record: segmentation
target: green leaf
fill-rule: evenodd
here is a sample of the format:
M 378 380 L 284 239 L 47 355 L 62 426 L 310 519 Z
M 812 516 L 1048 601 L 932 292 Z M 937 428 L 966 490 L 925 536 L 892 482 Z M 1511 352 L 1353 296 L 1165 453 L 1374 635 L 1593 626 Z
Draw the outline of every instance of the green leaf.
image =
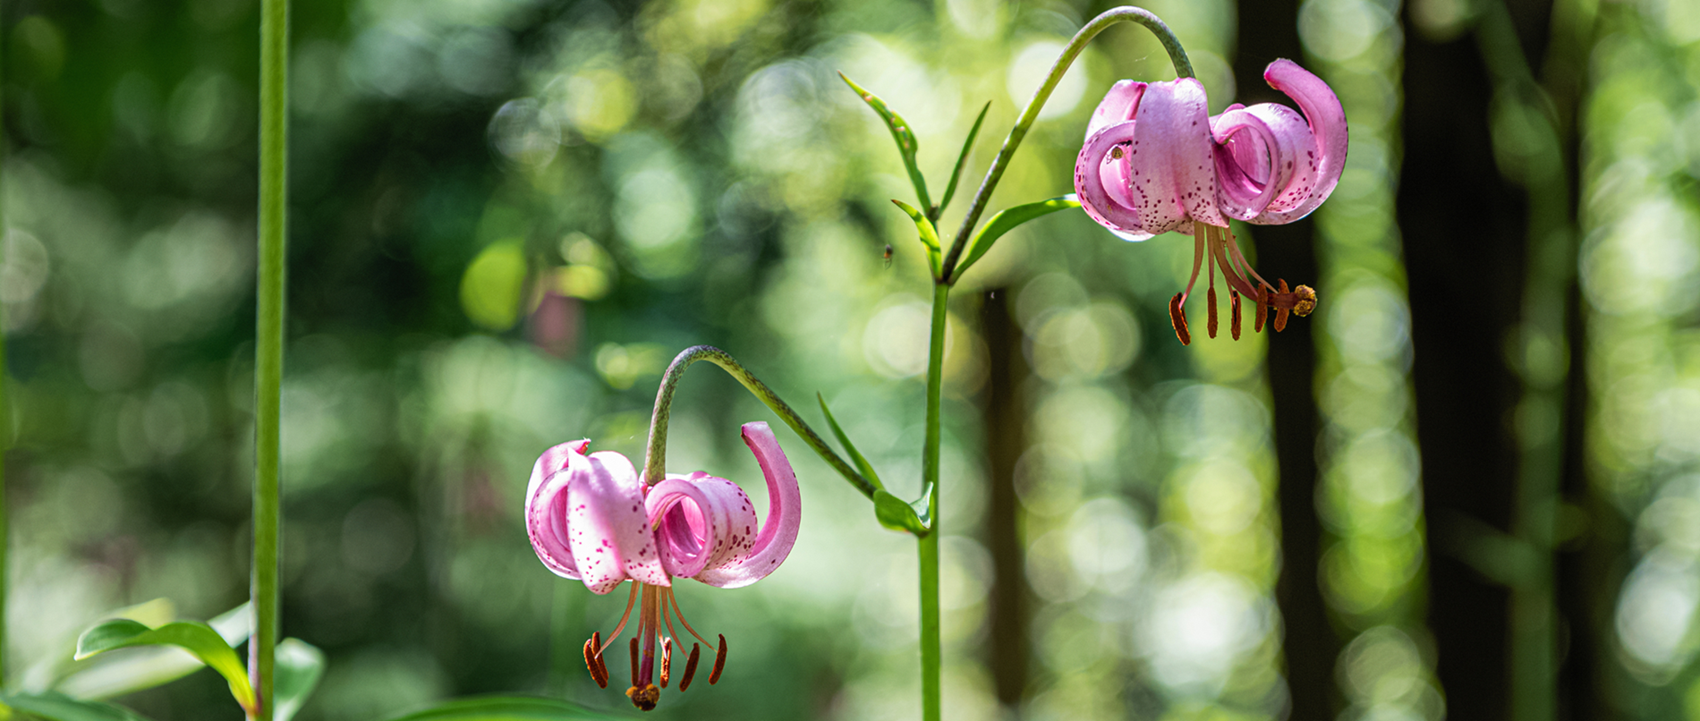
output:
M 920 204 L 924 208 L 931 208 L 931 203 L 924 179 L 917 166 L 916 159 L 918 144 L 909 124 L 898 114 L 889 108 L 883 100 L 863 88 L 840 72 L 840 76 L 885 122 L 899 150 Z
M 928 252 L 929 261 L 934 279 L 940 278 L 942 260 L 940 253 L 939 239 L 933 223 L 917 209 L 899 200 L 893 199 L 892 202 L 910 216 L 918 229 L 919 238 Z
M 255 708 L 254 694 L 248 679 L 246 669 L 232 648 L 219 633 L 205 623 L 195 622 L 175 622 L 152 629 L 141 623 L 126 619 L 114 619 L 91 628 L 79 638 L 75 659 L 80 660 L 105 651 L 136 646 L 170 645 L 185 649 L 226 678 L 234 698 L 247 711 Z
M 911 504 L 884 490 L 875 490 L 874 498 L 876 517 L 881 525 L 891 530 L 908 532 L 918 536 L 925 536 L 929 529 Z
M 548 720 L 573 721 L 599 721 L 621 718 L 561 700 L 513 696 L 490 696 L 449 701 L 435 707 L 392 719 L 391 721 L 525 721 Z
M 300 709 L 314 690 L 322 676 L 325 664 L 325 656 L 318 648 L 296 638 L 287 638 L 275 647 L 274 708 L 274 721 L 289 721 Z
M 989 101 L 982 109 L 964 143 L 945 191 L 938 205 L 934 207 L 931 213 L 931 217 L 936 219 L 940 216 L 951 200 L 957 187 L 960 175 L 965 165 L 970 151 L 990 107 Z
M 834 435 L 845 448 L 860 473 L 878 490 L 883 490 L 883 484 L 872 466 L 856 448 L 842 429 L 827 406 L 821 394 L 817 392 L 817 399 L 822 410 Z
M 1057 211 L 1081 207 L 1074 194 L 1064 196 L 1008 208 L 997 213 L 978 231 L 970 242 L 969 249 L 963 261 L 953 272 L 953 279 L 957 278 L 990 249 L 998 238 L 1022 224 Z
M 0 693 L 0 705 L 8 710 L 21 712 L 28 717 L 46 719 L 50 721 L 147 721 L 145 718 L 125 708 L 103 702 L 74 699 L 59 693 L 50 691 L 41 693 Z
M 154 646 L 129 649 L 123 653 L 99 655 L 79 661 L 66 661 L 63 677 L 52 683 L 52 688 L 78 699 L 104 699 L 162 685 L 204 668 L 205 663 L 177 646 Z M 244 603 L 208 621 L 209 625 L 233 648 L 247 640 L 252 630 L 253 615 L 249 603 Z M 163 625 L 173 619 L 168 602 L 160 599 L 164 609 L 140 606 L 120 610 L 111 615 L 137 621 L 147 625 Z M 67 649 L 67 660 L 74 653 L 74 649 Z

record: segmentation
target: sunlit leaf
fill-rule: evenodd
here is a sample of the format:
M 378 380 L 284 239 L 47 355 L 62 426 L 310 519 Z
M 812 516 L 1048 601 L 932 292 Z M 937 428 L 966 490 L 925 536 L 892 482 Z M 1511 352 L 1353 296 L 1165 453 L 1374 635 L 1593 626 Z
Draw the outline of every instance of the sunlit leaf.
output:
M 822 410 L 834 435 L 845 448 L 860 473 L 878 490 L 883 489 L 883 484 L 872 466 L 856 448 L 842 429 L 827 406 L 821 394 L 817 393 L 817 399 Z
M 52 684 L 52 688 L 77 699 L 104 699 L 162 685 L 192 673 L 205 665 L 199 658 L 177 646 L 132 647 L 121 653 L 106 654 L 67 663 L 67 668 L 61 669 L 62 677 Z M 209 625 L 233 648 L 246 641 L 252 632 L 253 615 L 247 602 L 208 621 Z M 164 625 L 172 620 L 173 614 L 160 612 L 156 607 L 133 607 L 113 612 L 114 617 L 131 619 L 150 626 Z M 74 649 L 66 653 L 67 658 L 74 654 Z
M 494 696 L 450 701 L 429 709 L 394 718 L 390 721 L 533 721 L 537 720 L 592 721 L 621 718 L 561 700 L 511 696 Z
M 939 240 L 933 223 L 917 209 L 899 200 L 894 199 L 891 201 L 911 217 L 917 228 L 920 240 L 926 249 L 928 254 L 930 266 L 935 279 L 940 277 L 941 263 Z
M 296 638 L 286 638 L 275 647 L 274 708 L 274 721 L 289 721 L 312 694 L 323 674 L 326 656 L 317 648 Z
M 920 204 L 924 208 L 931 208 L 931 203 L 924 179 L 918 168 L 916 161 L 918 142 L 909 124 L 897 113 L 889 108 L 882 99 L 863 88 L 840 72 L 840 77 L 876 112 L 886 124 L 899 150 Z
M 0 693 L 0 704 L 7 710 L 21 713 L 27 718 L 37 718 L 52 721 L 147 721 L 145 718 L 125 708 L 103 702 L 74 699 L 55 692 L 38 693 Z
M 945 191 L 938 205 L 934 207 L 930 216 L 936 220 L 948 205 L 953 196 L 958 184 L 959 179 L 975 140 L 990 107 L 991 103 L 987 102 L 980 113 L 966 138 Z
M 79 660 L 106 651 L 127 647 L 168 645 L 184 648 L 226 678 L 233 696 L 244 709 L 254 709 L 254 694 L 249 682 L 246 669 L 230 646 L 220 634 L 207 624 L 187 621 L 170 623 L 155 629 L 128 619 L 114 619 L 87 630 L 79 639 L 75 658 Z
M 909 532 L 921 537 L 929 531 L 911 504 L 884 490 L 875 490 L 874 498 L 876 517 L 881 525 L 891 530 Z
M 957 278 L 990 249 L 1001 236 L 1028 221 L 1062 210 L 1081 207 L 1074 193 L 1059 197 L 1004 209 L 992 217 L 974 236 L 964 259 L 953 272 L 953 280 Z

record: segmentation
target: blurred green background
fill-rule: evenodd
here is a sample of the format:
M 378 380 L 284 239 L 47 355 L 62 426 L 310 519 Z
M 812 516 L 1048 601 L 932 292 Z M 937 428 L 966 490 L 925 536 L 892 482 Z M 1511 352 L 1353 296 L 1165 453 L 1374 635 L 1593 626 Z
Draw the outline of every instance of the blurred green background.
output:
M 1147 4 L 1178 32 L 1217 110 L 1281 98 L 1258 79 L 1269 60 L 1290 56 L 1330 81 L 1345 105 L 1353 138 L 1344 181 L 1314 218 L 1285 228 L 1247 228 L 1264 275 L 1318 288 L 1320 310 L 1277 336 L 1175 342 L 1164 308 L 1190 270 L 1191 243 L 1172 235 L 1124 244 L 1077 212 L 1046 217 L 1008 235 L 953 293 L 947 350 L 943 465 L 945 704 L 950 719 L 1700 719 L 1700 5 L 1686 0 L 1241 0 L 1159 0 Z M 284 631 L 328 652 L 328 674 L 301 719 L 368 720 L 460 694 L 523 690 L 620 710 L 626 699 L 591 684 L 577 651 L 591 630 L 609 631 L 624 604 L 548 574 L 528 546 L 519 517 L 529 466 L 545 446 L 575 438 L 640 459 L 657 379 L 675 352 L 701 342 L 725 348 L 802 410 L 818 390 L 896 492 L 917 493 L 928 314 L 925 260 L 891 198 L 913 199 L 885 127 L 834 75 L 842 70 L 909 118 L 936 193 L 980 105 L 992 105 L 943 228 L 953 228 L 998 145 L 1068 37 L 1107 3 L 974 0 L 321 0 L 292 4 L 288 345 L 284 394 Z M 117 607 L 168 597 L 181 618 L 209 618 L 246 600 L 251 486 L 258 4 L 255 0 L 11 0 L 2 4 L 5 251 L 0 280 L 11 451 L 4 468 L 13 526 L 7 684 L 42 689 L 79 630 Z M 727 635 L 731 652 L 721 684 L 664 694 L 658 718 L 900 719 L 918 714 L 915 565 L 910 539 L 879 528 L 868 505 L 790 433 L 779 431 L 803 485 L 806 523 L 790 562 L 760 585 L 723 593 L 685 582 L 678 595 L 699 630 Z M 1115 79 L 1172 79 L 1166 56 L 1145 30 L 1125 25 L 1102 34 L 1063 80 L 993 199 L 990 209 L 1065 194 L 1087 116 Z M 742 482 L 764 509 L 765 489 L 736 429 L 770 412 L 706 365 L 688 377 L 672 410 L 671 470 L 703 469 Z M 217 676 L 206 673 L 118 700 L 160 720 L 234 713 Z

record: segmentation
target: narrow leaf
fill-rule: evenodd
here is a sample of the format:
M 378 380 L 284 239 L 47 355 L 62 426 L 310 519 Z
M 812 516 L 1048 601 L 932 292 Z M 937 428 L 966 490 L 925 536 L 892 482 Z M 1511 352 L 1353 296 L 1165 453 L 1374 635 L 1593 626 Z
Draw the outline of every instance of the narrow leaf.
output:
M 983 108 L 966 138 L 945 191 L 937 206 L 932 210 L 931 217 L 937 219 L 948 205 L 953 196 L 958 184 L 959 179 L 975 140 L 992 103 L 988 102 Z
M 933 223 L 917 209 L 899 200 L 893 199 L 892 202 L 910 216 L 918 229 L 919 238 L 927 251 L 934 279 L 940 278 L 942 262 L 940 252 L 939 239 Z
M 822 395 L 817 392 L 817 399 L 822 410 L 834 435 L 845 448 L 859 471 L 876 489 L 883 489 L 883 484 L 872 466 L 856 448 L 842 429 L 827 406 Z
M 319 649 L 296 638 L 287 638 L 275 647 L 275 667 L 274 690 L 276 702 L 273 714 L 274 721 L 289 721 L 308 699 L 321 679 L 325 664 L 325 656 Z
M 174 622 L 152 630 L 143 624 L 127 619 L 114 619 L 91 628 L 79 638 L 75 659 L 80 660 L 102 652 L 128 647 L 165 645 L 181 647 L 224 676 L 235 699 L 247 711 L 255 708 L 254 694 L 249 682 L 246 669 L 230 646 L 213 628 L 201 622 Z
M 919 204 L 924 208 L 931 208 L 931 203 L 924 179 L 918 168 L 916 161 L 918 143 L 909 124 L 897 113 L 889 108 L 882 99 L 863 88 L 840 72 L 841 79 L 867 103 L 885 122 L 900 152 L 908 174 L 916 192 Z
M 891 530 L 908 532 L 920 536 L 925 536 L 927 529 L 912 506 L 907 502 L 881 488 L 874 493 L 876 518 L 881 525 Z
M 1062 210 L 1081 207 L 1074 193 L 1059 197 L 1004 209 L 992 217 L 975 235 L 970 243 L 969 249 L 963 261 L 953 272 L 953 278 L 959 278 L 964 271 L 986 253 L 1001 236 L 1028 221 Z
M 569 721 L 602 721 L 621 718 L 561 700 L 512 696 L 493 696 L 454 700 L 431 708 L 395 718 L 390 721 L 529 721 L 546 720 Z
M 125 708 L 107 703 L 74 699 L 58 693 L 49 691 L 41 693 L 0 693 L 0 709 L 21 712 L 27 716 L 55 721 L 147 721 L 145 718 Z

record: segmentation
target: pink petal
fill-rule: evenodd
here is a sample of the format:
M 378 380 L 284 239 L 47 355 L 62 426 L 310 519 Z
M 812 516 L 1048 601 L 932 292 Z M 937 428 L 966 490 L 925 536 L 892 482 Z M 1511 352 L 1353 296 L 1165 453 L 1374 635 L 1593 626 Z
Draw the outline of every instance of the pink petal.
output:
M 1143 240 L 1154 235 L 1143 231 L 1139 214 L 1131 205 L 1128 155 L 1136 122 L 1126 121 L 1105 127 L 1088 139 L 1077 157 L 1075 177 L 1075 187 L 1083 209 L 1094 221 L 1131 240 Z M 1111 151 L 1119 147 L 1122 158 L 1112 158 Z
M 671 476 L 654 487 L 646 499 L 646 508 L 651 525 L 655 528 L 663 566 L 672 576 L 695 577 L 706 568 L 722 566 L 749 552 L 755 540 L 756 515 L 747 495 L 734 482 L 696 471 L 686 476 Z
M 590 442 L 586 439 L 559 444 L 545 451 L 535 463 L 528 486 L 525 508 L 528 534 L 539 559 L 554 573 L 569 579 L 579 579 L 579 573 L 569 548 L 564 525 L 558 522 L 565 518 L 565 497 L 562 493 L 570 480 L 570 474 L 562 472 L 569 467 L 572 456 L 582 457 Z
M 767 481 L 770 506 L 767 518 L 748 553 L 741 554 L 722 565 L 705 569 L 696 579 L 710 585 L 725 588 L 738 588 L 755 582 L 771 573 L 787 557 L 795 542 L 800 528 L 801 505 L 800 490 L 794 472 L 768 425 L 762 422 L 751 422 L 742 427 L 743 438 L 754 454 Z
M 661 566 L 657 549 L 646 518 L 641 481 L 629 460 L 615 452 L 599 452 L 588 456 L 575 456 L 567 473 L 571 475 L 566 487 L 564 510 L 565 526 L 559 530 L 565 535 L 583 581 L 590 590 L 599 594 L 607 594 L 628 578 L 656 585 L 671 585 Z
M 1095 110 L 1087 126 L 1085 137 L 1088 141 L 1096 134 L 1105 128 L 1134 118 L 1142 95 L 1147 87 L 1147 83 L 1128 80 L 1122 80 L 1113 85 Z
M 1292 172 L 1292 159 L 1281 152 L 1282 144 L 1267 123 L 1254 112 L 1243 109 L 1232 109 L 1211 119 L 1212 132 L 1216 140 L 1214 160 L 1218 184 L 1218 207 L 1221 213 L 1234 219 L 1247 220 L 1260 216 L 1280 190 L 1286 186 Z
M 1216 209 L 1217 190 L 1206 93 L 1197 79 L 1186 78 L 1174 81 L 1151 83 L 1144 94 L 1135 119 L 1137 123 L 1128 152 L 1132 171 L 1130 195 L 1143 231 L 1154 235 L 1179 229 L 1183 221 L 1190 219 L 1214 225 L 1227 225 Z
M 1289 95 L 1303 111 L 1315 149 L 1296 159 L 1295 178 L 1303 177 L 1307 170 L 1314 182 L 1306 197 L 1289 210 L 1267 213 L 1268 217 L 1252 221 L 1268 224 L 1290 223 L 1309 214 L 1329 196 L 1338 183 L 1346 158 L 1348 146 L 1348 128 L 1343 109 L 1337 97 L 1321 79 L 1289 60 L 1279 59 L 1269 65 L 1264 75 L 1270 86 Z M 1273 128 L 1279 135 L 1290 131 Z M 1289 194 L 1282 192 L 1282 199 Z

